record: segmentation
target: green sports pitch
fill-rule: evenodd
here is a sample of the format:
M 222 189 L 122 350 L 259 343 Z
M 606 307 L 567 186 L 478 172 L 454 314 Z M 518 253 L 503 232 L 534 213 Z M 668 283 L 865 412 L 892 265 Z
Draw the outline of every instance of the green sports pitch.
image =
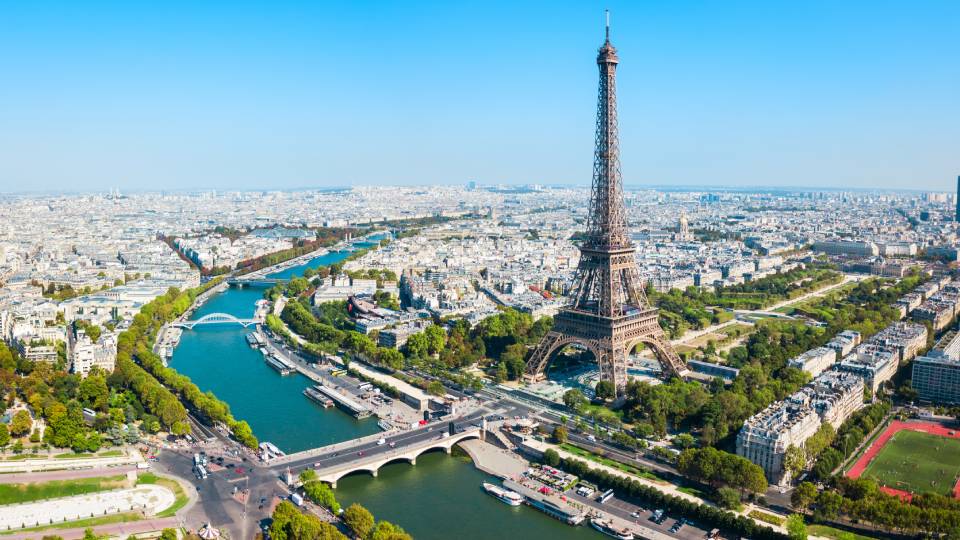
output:
M 880 450 L 867 467 L 862 476 L 873 479 L 882 485 L 892 488 L 915 493 L 932 492 L 950 496 L 960 474 L 960 440 L 909 430 L 901 430 L 894 435 Z

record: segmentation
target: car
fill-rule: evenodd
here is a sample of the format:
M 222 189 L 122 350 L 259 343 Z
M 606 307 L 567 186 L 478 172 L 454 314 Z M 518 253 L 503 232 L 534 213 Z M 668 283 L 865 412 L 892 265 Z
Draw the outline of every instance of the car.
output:
M 358 451 L 357 455 L 359 456 L 363 456 L 364 454 L 364 452 L 362 451 Z
M 384 438 L 381 438 L 377 441 L 377 445 L 380 446 L 384 445 L 386 442 Z
M 393 441 L 389 443 L 389 445 L 391 448 L 395 448 L 396 447 L 396 443 L 397 442 Z
M 640 515 L 639 511 L 635 511 L 631 513 L 631 517 L 634 518 L 639 518 L 640 516 Z

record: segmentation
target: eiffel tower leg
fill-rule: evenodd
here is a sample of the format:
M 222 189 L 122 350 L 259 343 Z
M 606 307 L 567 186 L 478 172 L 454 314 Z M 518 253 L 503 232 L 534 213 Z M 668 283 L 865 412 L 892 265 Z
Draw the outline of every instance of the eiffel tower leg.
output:
M 623 396 L 625 390 L 627 381 L 626 368 L 626 356 L 622 346 L 617 348 L 605 350 L 599 354 L 598 362 L 600 370 L 600 381 L 611 381 L 615 388 L 617 397 Z
M 564 336 L 560 333 L 551 331 L 544 337 L 533 351 L 527 362 L 525 370 L 524 379 L 528 382 L 536 382 L 546 379 L 545 371 L 548 364 L 549 358 L 556 348 L 557 344 Z
M 649 336 L 647 344 L 651 347 L 661 363 L 663 370 L 664 378 L 668 379 L 673 376 L 682 377 L 687 374 L 689 370 L 667 340 L 661 335 Z

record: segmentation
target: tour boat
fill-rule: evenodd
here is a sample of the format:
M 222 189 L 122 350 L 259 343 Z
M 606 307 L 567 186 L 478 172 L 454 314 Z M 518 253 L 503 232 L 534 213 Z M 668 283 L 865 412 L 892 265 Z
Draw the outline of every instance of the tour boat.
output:
M 633 533 L 628 530 L 624 529 L 619 530 L 613 527 L 612 523 L 606 521 L 598 518 L 592 518 L 590 521 L 591 526 L 598 531 L 606 535 L 619 540 L 634 540 L 635 537 Z
M 489 494 L 497 498 L 502 502 L 511 506 L 520 506 L 523 502 L 523 497 L 519 494 L 513 491 L 504 489 L 495 485 L 485 482 L 482 485 L 483 489 Z

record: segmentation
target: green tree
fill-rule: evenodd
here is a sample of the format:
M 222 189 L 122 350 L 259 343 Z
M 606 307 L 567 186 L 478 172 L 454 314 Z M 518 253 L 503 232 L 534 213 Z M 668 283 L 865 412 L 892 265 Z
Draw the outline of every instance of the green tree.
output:
M 446 392 L 444 386 L 438 381 L 435 380 L 430 382 L 427 386 L 426 391 L 430 394 L 436 396 L 443 396 Z
M 318 481 L 313 481 L 304 484 L 303 489 L 308 498 L 315 503 L 326 508 L 335 514 L 338 514 L 341 508 L 332 490 L 328 484 Z
M 727 487 L 722 487 L 717 490 L 716 495 L 718 505 L 724 508 L 734 510 L 739 509 L 741 505 L 741 498 L 737 490 Z
M 570 389 L 564 393 L 563 398 L 564 404 L 571 409 L 578 412 L 587 402 L 586 398 L 580 390 L 576 389 Z
M 674 437 L 673 442 L 678 448 L 682 449 L 686 449 L 690 448 L 694 446 L 696 442 L 695 438 L 689 433 L 680 433 Z
M 816 498 L 818 493 L 815 485 L 810 482 L 802 482 L 796 487 L 791 495 L 791 502 L 794 507 L 800 510 L 804 510 L 808 509 L 810 505 Z
M 786 525 L 788 536 L 791 540 L 806 540 L 808 536 L 807 528 L 802 515 L 798 514 L 792 514 L 787 518 Z
M 796 477 L 805 469 L 807 458 L 805 450 L 801 447 L 790 445 L 786 450 L 783 460 L 783 467 L 790 472 L 792 476 Z
M 9 428 L 10 434 L 16 437 L 20 437 L 28 433 L 32 426 L 32 421 L 29 412 L 24 409 L 20 409 L 13 417 L 10 423 Z
M 352 532 L 359 538 L 367 538 L 371 533 L 375 526 L 375 521 L 373 515 L 364 507 L 356 503 L 347 507 L 343 514 L 343 521 Z
M 561 425 L 554 428 L 553 435 L 553 439 L 555 443 L 561 444 L 565 443 L 568 438 L 568 432 L 566 426 Z
M 379 521 L 370 536 L 370 540 L 412 540 L 411 536 L 405 532 L 402 528 L 387 521 Z
M 6 447 L 9 443 L 10 439 L 10 435 L 6 424 L 0 423 L 0 448 Z
M 551 467 L 555 467 L 559 466 L 561 460 L 559 455 L 556 450 L 552 449 L 545 450 L 543 457 L 545 463 Z
M 164 528 L 161 533 L 160 540 L 177 540 L 178 536 L 176 530 L 171 528 Z
M 599 381 L 595 388 L 595 393 L 597 398 L 603 400 L 613 399 L 616 395 L 616 390 L 614 384 L 610 381 Z
M 105 379 L 102 375 L 88 375 L 80 384 L 78 392 L 78 396 L 83 405 L 99 411 L 106 411 L 108 407 L 110 393 Z

